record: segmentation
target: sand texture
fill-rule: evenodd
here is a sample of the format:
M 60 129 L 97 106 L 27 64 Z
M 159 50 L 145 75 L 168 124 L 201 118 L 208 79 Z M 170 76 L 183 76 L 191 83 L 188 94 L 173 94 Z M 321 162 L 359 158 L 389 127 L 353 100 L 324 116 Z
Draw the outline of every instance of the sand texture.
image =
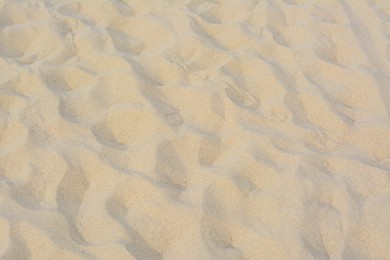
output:
M 142 260 L 317 259 L 390 260 L 390 0 L 59 0 L 0 0 L 0 260 L 100 259 L 107 260 L 137 259 Z

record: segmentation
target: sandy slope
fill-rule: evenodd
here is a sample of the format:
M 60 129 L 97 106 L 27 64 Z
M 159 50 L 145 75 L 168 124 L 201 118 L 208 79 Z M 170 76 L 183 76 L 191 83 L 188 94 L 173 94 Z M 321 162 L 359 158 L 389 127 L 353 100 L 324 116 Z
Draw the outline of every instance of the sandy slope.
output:
M 194 1 L 88 0 L 0 0 L 0 259 L 319 259 L 390 259 L 390 2 L 386 0 L 232 0 Z

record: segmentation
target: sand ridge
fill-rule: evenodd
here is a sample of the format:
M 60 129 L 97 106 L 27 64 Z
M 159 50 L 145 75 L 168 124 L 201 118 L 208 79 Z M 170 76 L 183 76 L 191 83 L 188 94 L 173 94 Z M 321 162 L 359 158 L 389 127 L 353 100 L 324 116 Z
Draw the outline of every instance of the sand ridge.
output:
M 390 4 L 383 0 L 260 0 L 213 0 L 157 1 L 99 0 L 2 0 L 0 7 L 0 259 L 330 259 L 390 259 Z

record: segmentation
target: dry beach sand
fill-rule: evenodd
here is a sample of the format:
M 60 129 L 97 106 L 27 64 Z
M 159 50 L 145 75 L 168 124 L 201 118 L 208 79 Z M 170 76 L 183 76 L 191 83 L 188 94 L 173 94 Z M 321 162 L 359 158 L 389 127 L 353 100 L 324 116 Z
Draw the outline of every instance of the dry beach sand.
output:
M 147 260 L 160 259 L 390 259 L 390 0 L 185 0 L 181 1 L 133 0 L 0 0 L 0 259 L 143 259 Z

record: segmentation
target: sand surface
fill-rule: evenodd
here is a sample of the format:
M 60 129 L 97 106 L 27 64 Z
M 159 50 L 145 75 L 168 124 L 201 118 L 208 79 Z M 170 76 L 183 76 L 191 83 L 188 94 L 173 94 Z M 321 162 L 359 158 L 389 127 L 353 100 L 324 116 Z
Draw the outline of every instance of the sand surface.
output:
M 176 259 L 180 260 L 235 259 L 390 259 L 390 0 L 185 0 L 181 1 L 133 0 L 0 0 L 0 260 L 97 259 L 117 260 L 126 259 Z

